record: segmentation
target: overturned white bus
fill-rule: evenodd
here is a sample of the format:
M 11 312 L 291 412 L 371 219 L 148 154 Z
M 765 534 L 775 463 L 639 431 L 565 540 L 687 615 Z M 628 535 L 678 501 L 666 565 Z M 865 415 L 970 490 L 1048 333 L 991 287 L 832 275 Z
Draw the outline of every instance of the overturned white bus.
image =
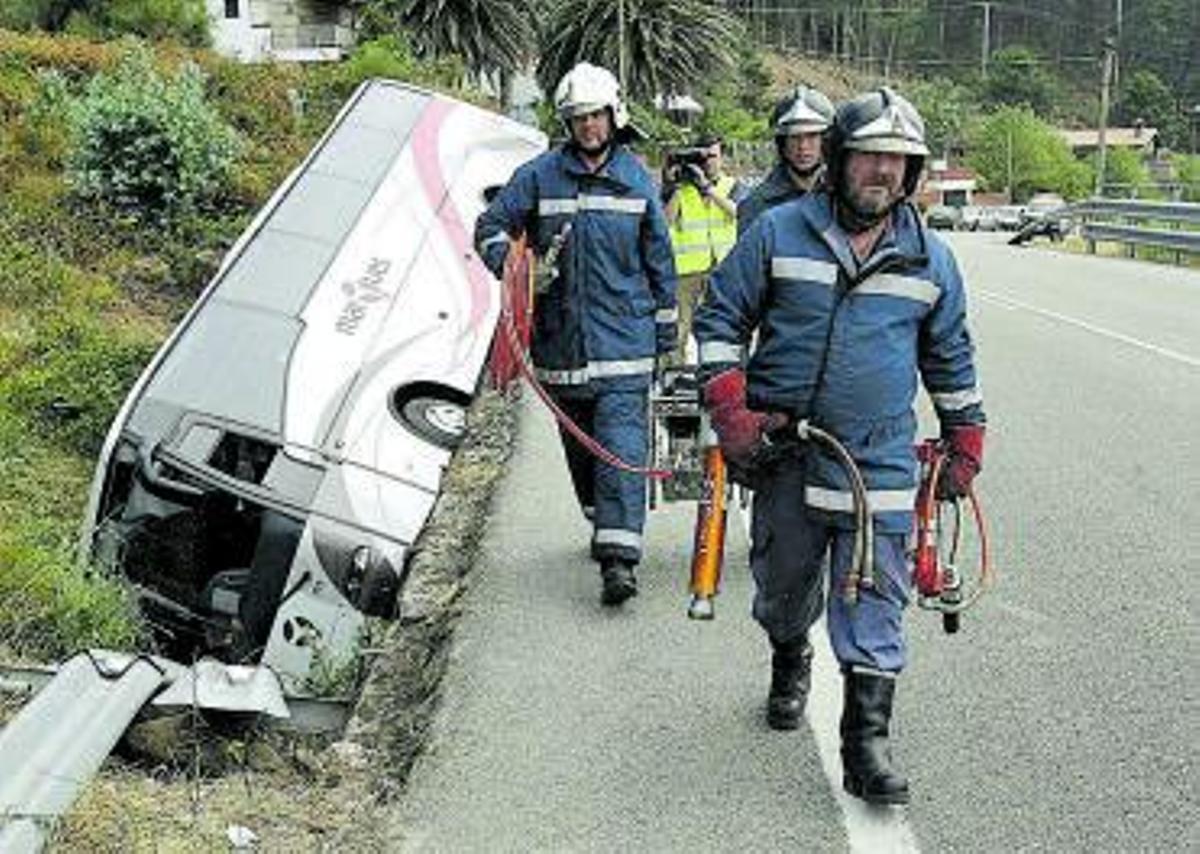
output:
M 373 80 L 359 88 L 306 159 L 280 187 L 227 255 L 216 276 L 140 377 L 114 421 L 100 456 L 85 518 L 84 553 L 132 581 L 166 654 L 183 661 L 202 653 L 272 667 L 288 690 L 300 690 L 317 657 L 332 667 L 353 657 L 365 615 L 393 616 L 410 549 L 433 507 L 444 468 L 464 427 L 464 413 L 481 380 L 500 310 L 500 286 L 472 252 L 471 230 L 488 192 L 547 145 L 542 133 L 471 105 L 395 82 Z

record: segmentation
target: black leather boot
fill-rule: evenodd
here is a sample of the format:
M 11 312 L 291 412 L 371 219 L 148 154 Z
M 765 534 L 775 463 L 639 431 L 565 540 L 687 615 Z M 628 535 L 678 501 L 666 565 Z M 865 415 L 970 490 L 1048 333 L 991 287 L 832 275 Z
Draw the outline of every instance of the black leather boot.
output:
M 632 564 L 617 559 L 610 559 L 602 562 L 601 568 L 602 586 L 601 602 L 605 605 L 612 606 L 618 605 L 637 594 L 637 583 Z
M 842 742 L 841 751 L 844 773 L 843 786 L 848 793 L 872 804 L 906 804 L 909 800 L 908 780 L 892 768 L 888 736 L 896 680 L 893 675 L 867 671 L 849 671 L 844 674 L 844 706 L 840 729 Z
M 808 698 L 808 690 L 812 680 L 812 664 L 813 650 L 808 641 L 808 635 L 802 635 L 798 638 L 782 643 L 771 640 L 771 691 L 767 695 L 767 725 L 772 729 L 795 729 L 800 726 L 800 719 L 804 714 L 804 705 Z

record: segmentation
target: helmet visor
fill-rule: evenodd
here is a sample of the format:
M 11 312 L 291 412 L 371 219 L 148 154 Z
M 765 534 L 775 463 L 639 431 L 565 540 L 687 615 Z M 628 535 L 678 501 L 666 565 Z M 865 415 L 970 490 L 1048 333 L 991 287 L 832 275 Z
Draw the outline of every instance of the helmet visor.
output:
M 849 140 L 845 145 L 846 149 L 852 151 L 883 153 L 899 153 L 909 155 L 925 155 L 929 153 L 926 145 L 922 142 L 914 140 L 888 136 L 877 137 Z
M 574 102 L 561 105 L 559 109 L 560 116 L 563 118 L 572 118 L 603 110 L 609 108 L 609 104 L 601 102 Z
M 829 123 L 824 121 L 810 120 L 806 121 L 796 120 L 798 121 L 781 122 L 777 125 L 776 132 L 776 136 L 787 136 L 804 134 L 821 133 L 828 129 Z
M 832 113 L 826 115 L 812 105 L 803 97 L 796 97 L 789 106 L 779 113 L 775 121 L 776 135 L 785 135 L 799 133 L 820 132 L 826 129 L 831 123 Z
M 926 156 L 929 152 L 924 140 L 924 124 L 914 111 L 894 103 L 887 104 L 877 117 L 854 130 L 845 141 L 845 149 L 868 152 L 897 153 Z

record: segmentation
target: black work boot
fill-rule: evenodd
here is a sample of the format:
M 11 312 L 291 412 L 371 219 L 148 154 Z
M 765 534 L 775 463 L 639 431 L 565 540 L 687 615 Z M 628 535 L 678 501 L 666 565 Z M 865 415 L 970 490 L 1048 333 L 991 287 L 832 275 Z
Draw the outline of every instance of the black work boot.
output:
M 813 650 L 805 634 L 793 640 L 786 642 L 777 642 L 772 639 L 772 678 L 767 703 L 767 722 L 769 727 L 776 730 L 792 730 L 799 727 L 810 688 Z
M 906 804 L 909 800 L 908 779 L 892 769 L 888 735 L 896 679 L 893 675 L 867 671 L 849 671 L 844 674 L 844 706 L 840 729 L 842 742 L 841 751 L 844 773 L 843 786 L 848 793 L 872 804 Z
M 601 602 L 605 605 L 612 606 L 618 605 L 637 594 L 637 583 L 632 564 L 627 562 L 615 559 L 609 559 L 602 562 L 601 568 L 602 584 Z

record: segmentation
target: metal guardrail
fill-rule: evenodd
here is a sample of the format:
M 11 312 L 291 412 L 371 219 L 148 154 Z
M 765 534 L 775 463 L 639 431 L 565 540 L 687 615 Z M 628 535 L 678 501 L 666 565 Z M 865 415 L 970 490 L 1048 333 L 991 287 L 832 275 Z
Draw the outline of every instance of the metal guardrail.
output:
M 85 653 L 72 658 L 0 733 L 0 851 L 16 854 L 34 854 L 44 848 L 53 824 L 67 809 L 97 770 L 143 704 L 160 688 L 166 678 L 163 670 L 148 657 Z
M 1155 202 L 1094 198 L 1069 206 L 1067 212 L 1069 216 L 1080 221 L 1080 233 L 1087 242 L 1089 252 L 1094 252 L 1097 241 L 1116 242 L 1126 245 L 1131 256 L 1138 245 L 1172 250 L 1182 257 L 1183 253 L 1200 254 L 1200 204 L 1179 202 Z M 1174 229 L 1146 227 L 1137 223 L 1175 223 Z
M 1118 217 L 1143 220 L 1147 219 L 1162 220 L 1193 224 L 1200 227 L 1200 203 L 1098 199 L 1084 200 L 1071 206 L 1072 214 L 1087 217 L 1091 216 Z
M 30 697 L 19 713 L 0 729 L 0 851 L 4 854 L 38 854 L 45 848 L 55 823 L 71 806 L 136 715 L 157 694 L 154 705 L 170 707 L 189 706 L 233 712 L 262 712 L 275 726 L 303 733 L 343 732 L 351 709 L 349 699 L 310 697 L 284 698 L 277 678 L 266 668 L 230 667 L 204 659 L 189 667 L 164 659 L 98 650 L 79 654 L 57 668 L 0 664 L 0 690 Z
M 1091 245 L 1098 241 L 1107 241 L 1135 245 L 1155 246 L 1181 252 L 1200 253 L 1200 232 L 1177 231 L 1150 229 L 1131 226 L 1091 223 L 1086 223 L 1081 226 L 1081 234 Z

